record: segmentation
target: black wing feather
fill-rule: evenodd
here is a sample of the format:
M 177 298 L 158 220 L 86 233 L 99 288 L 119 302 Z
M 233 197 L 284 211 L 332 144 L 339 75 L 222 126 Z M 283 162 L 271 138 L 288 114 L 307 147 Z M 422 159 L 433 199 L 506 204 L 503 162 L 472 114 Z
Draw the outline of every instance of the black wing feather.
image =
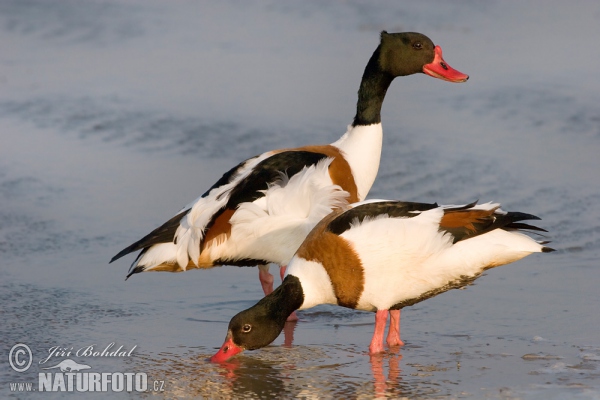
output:
M 529 220 L 540 220 L 540 218 L 534 215 L 520 212 L 508 212 L 505 214 L 498 214 L 494 213 L 487 218 L 481 219 L 477 222 L 472 222 L 476 230 L 465 229 L 464 227 L 454 228 L 440 228 L 454 235 L 454 243 L 487 233 L 496 229 L 516 230 L 525 229 L 539 231 L 544 231 L 546 230 L 527 224 L 521 223 L 518 221 Z
M 240 163 L 228 171 L 214 184 L 204 193 L 203 193 L 201 197 L 203 198 L 207 196 L 210 192 L 212 190 L 215 188 L 222 186 L 230 182 L 233 175 L 241 168 L 242 168 L 245 163 L 259 156 L 255 156 Z
M 134 243 L 122 250 L 110 260 L 110 263 L 128 254 L 151 246 L 155 244 L 172 242 L 176 231 L 179 226 L 182 217 L 188 213 L 190 209 L 186 209 L 169 220 L 162 225 L 151 232 L 138 241 Z
M 246 202 L 251 202 L 259 198 L 264 196 L 263 190 L 268 189 L 268 185 L 279 178 L 282 171 L 291 176 L 299 172 L 305 167 L 313 165 L 328 156 L 320 153 L 305 151 L 295 151 L 291 150 L 278 153 L 258 163 L 252 171 L 232 189 L 228 202 L 225 208 L 234 209 L 240 204 Z
M 392 201 L 382 201 L 378 202 L 369 203 L 357 206 L 341 214 L 328 224 L 327 230 L 335 234 L 339 235 L 349 229 L 352 223 L 358 221 L 359 223 L 368 217 L 374 217 L 385 214 L 392 218 L 402 218 L 413 217 L 424 211 L 439 207 L 436 203 L 431 204 L 427 203 L 404 202 Z
M 505 229 L 524 230 L 534 231 L 541 232 L 548 232 L 547 230 L 529 224 L 523 223 L 518 223 L 514 222 L 516 223 L 511 223 L 507 225 L 504 227 Z

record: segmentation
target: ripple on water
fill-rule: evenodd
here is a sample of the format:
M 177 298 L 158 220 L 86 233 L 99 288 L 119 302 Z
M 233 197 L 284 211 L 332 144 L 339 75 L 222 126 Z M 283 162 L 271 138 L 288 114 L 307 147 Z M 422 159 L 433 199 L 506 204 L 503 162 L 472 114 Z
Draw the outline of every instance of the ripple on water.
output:
M 106 45 L 112 43 L 125 41 L 142 35 L 147 29 L 149 21 L 143 19 L 145 15 L 140 13 L 141 9 L 132 4 L 113 2 L 93 2 L 84 4 L 74 1 L 66 1 L 51 3 L 35 0 L 24 3 L 20 1 L 4 1 L 0 3 L 0 27 L 7 32 L 30 36 L 34 36 L 46 41 L 62 43 L 81 43 L 89 45 Z
M 48 353 L 49 349 L 54 346 L 81 346 L 114 341 L 116 337 L 111 334 L 108 339 L 97 340 L 104 334 L 93 329 L 106 323 L 118 323 L 125 326 L 145 313 L 135 307 L 103 303 L 93 295 L 68 289 L 56 288 L 41 288 L 35 285 L 5 283 L 0 286 L 0 317 L 3 322 L 0 326 L 0 354 L 8 354 L 10 347 L 16 343 L 25 343 L 29 345 L 36 356 Z M 0 371 L 0 377 L 5 374 L 14 377 L 13 370 Z
M 59 96 L 57 97 L 39 97 L 22 101 L 12 100 L 0 102 L 0 116 L 16 117 L 34 123 L 39 127 L 77 135 L 80 139 L 98 139 L 108 142 L 114 142 L 148 152 L 162 152 L 194 155 L 200 157 L 223 157 L 237 154 L 241 157 L 250 157 L 275 148 L 282 148 L 322 142 L 324 136 L 329 136 L 331 132 L 307 128 L 276 128 L 249 126 L 230 120 L 221 120 L 175 115 L 152 109 L 140 109 L 127 101 L 115 97 L 77 98 Z
M 372 379 L 365 379 L 364 362 L 369 359 L 363 354 L 358 354 L 353 346 L 341 345 L 325 346 L 304 346 L 286 347 L 270 346 L 255 352 L 246 352 L 225 363 L 217 365 L 206 361 L 213 354 L 205 348 L 174 348 L 159 354 L 148 354 L 138 357 L 136 369 L 148 371 L 149 376 L 167 381 L 169 397 L 235 398 L 310 397 L 321 398 L 372 398 L 375 393 L 394 398 L 405 396 L 437 396 L 449 393 L 441 386 L 423 381 L 405 380 L 401 378 L 402 373 L 400 363 L 402 356 L 393 352 L 374 357 L 370 360 Z

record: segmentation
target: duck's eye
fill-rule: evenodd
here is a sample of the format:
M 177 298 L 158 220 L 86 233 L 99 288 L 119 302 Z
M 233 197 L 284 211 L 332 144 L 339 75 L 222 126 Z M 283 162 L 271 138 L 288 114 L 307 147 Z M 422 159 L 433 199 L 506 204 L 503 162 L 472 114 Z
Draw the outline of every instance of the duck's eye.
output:
M 244 324 L 242 328 L 242 332 L 247 333 L 251 331 L 252 327 L 250 324 Z
M 414 42 L 416 43 L 412 43 L 414 44 L 412 45 L 414 49 L 418 50 L 422 49 L 422 44 L 419 42 Z

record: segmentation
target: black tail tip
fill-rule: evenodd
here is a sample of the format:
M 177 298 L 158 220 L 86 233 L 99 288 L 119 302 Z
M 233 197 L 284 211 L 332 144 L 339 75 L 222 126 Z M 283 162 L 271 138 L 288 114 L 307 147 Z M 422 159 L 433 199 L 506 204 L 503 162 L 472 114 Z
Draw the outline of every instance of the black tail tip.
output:
M 129 270 L 129 272 L 125 279 L 126 280 L 134 274 L 144 272 L 145 268 L 142 266 L 137 266 L 133 268 Z
M 548 247 L 544 246 L 542 249 L 543 254 L 544 253 L 548 253 L 556 251 L 555 249 Z

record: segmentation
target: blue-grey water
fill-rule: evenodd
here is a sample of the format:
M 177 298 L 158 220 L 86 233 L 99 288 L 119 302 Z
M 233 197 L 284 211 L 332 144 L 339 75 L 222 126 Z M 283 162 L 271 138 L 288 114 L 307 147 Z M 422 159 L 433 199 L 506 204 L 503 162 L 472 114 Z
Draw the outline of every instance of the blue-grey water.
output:
M 97 372 L 142 372 L 162 385 L 152 395 L 168 398 L 399 398 L 600 399 L 600 74 L 600 3 L 593 1 L 563 2 L 473 1 L 374 2 L 353 0 L 320 2 L 148 0 L 46 1 L 1 0 L 0 13 L 0 397 L 59 398 L 65 394 L 11 392 L 11 383 L 33 382 L 38 389 L 38 374 L 68 357 L 56 357 L 40 365 L 52 347 L 76 350 L 90 346 L 134 349 L 128 357 L 69 357 Z M 501 202 L 504 208 L 537 214 L 557 252 L 533 255 L 514 264 L 493 270 L 467 289 L 449 292 L 402 311 L 402 336 L 406 346 L 372 358 L 367 354 L 374 318 L 372 314 L 323 305 L 300 313 L 300 321 L 266 349 L 244 353 L 223 366 L 206 362 L 222 343 L 230 317 L 255 303 L 262 295 L 255 268 L 225 267 L 179 274 L 143 273 L 123 281 L 132 256 L 109 265 L 111 256 L 172 216 L 240 160 L 276 148 L 336 141 L 353 117 L 360 77 L 382 31 L 422 31 L 443 48 L 447 63 L 471 76 L 466 84 L 452 84 L 421 75 L 396 79 L 383 106 L 384 146 L 381 168 L 369 197 L 456 204 L 476 200 Z M 31 347 L 33 364 L 26 372 L 15 372 L 8 362 L 11 348 L 20 342 Z

